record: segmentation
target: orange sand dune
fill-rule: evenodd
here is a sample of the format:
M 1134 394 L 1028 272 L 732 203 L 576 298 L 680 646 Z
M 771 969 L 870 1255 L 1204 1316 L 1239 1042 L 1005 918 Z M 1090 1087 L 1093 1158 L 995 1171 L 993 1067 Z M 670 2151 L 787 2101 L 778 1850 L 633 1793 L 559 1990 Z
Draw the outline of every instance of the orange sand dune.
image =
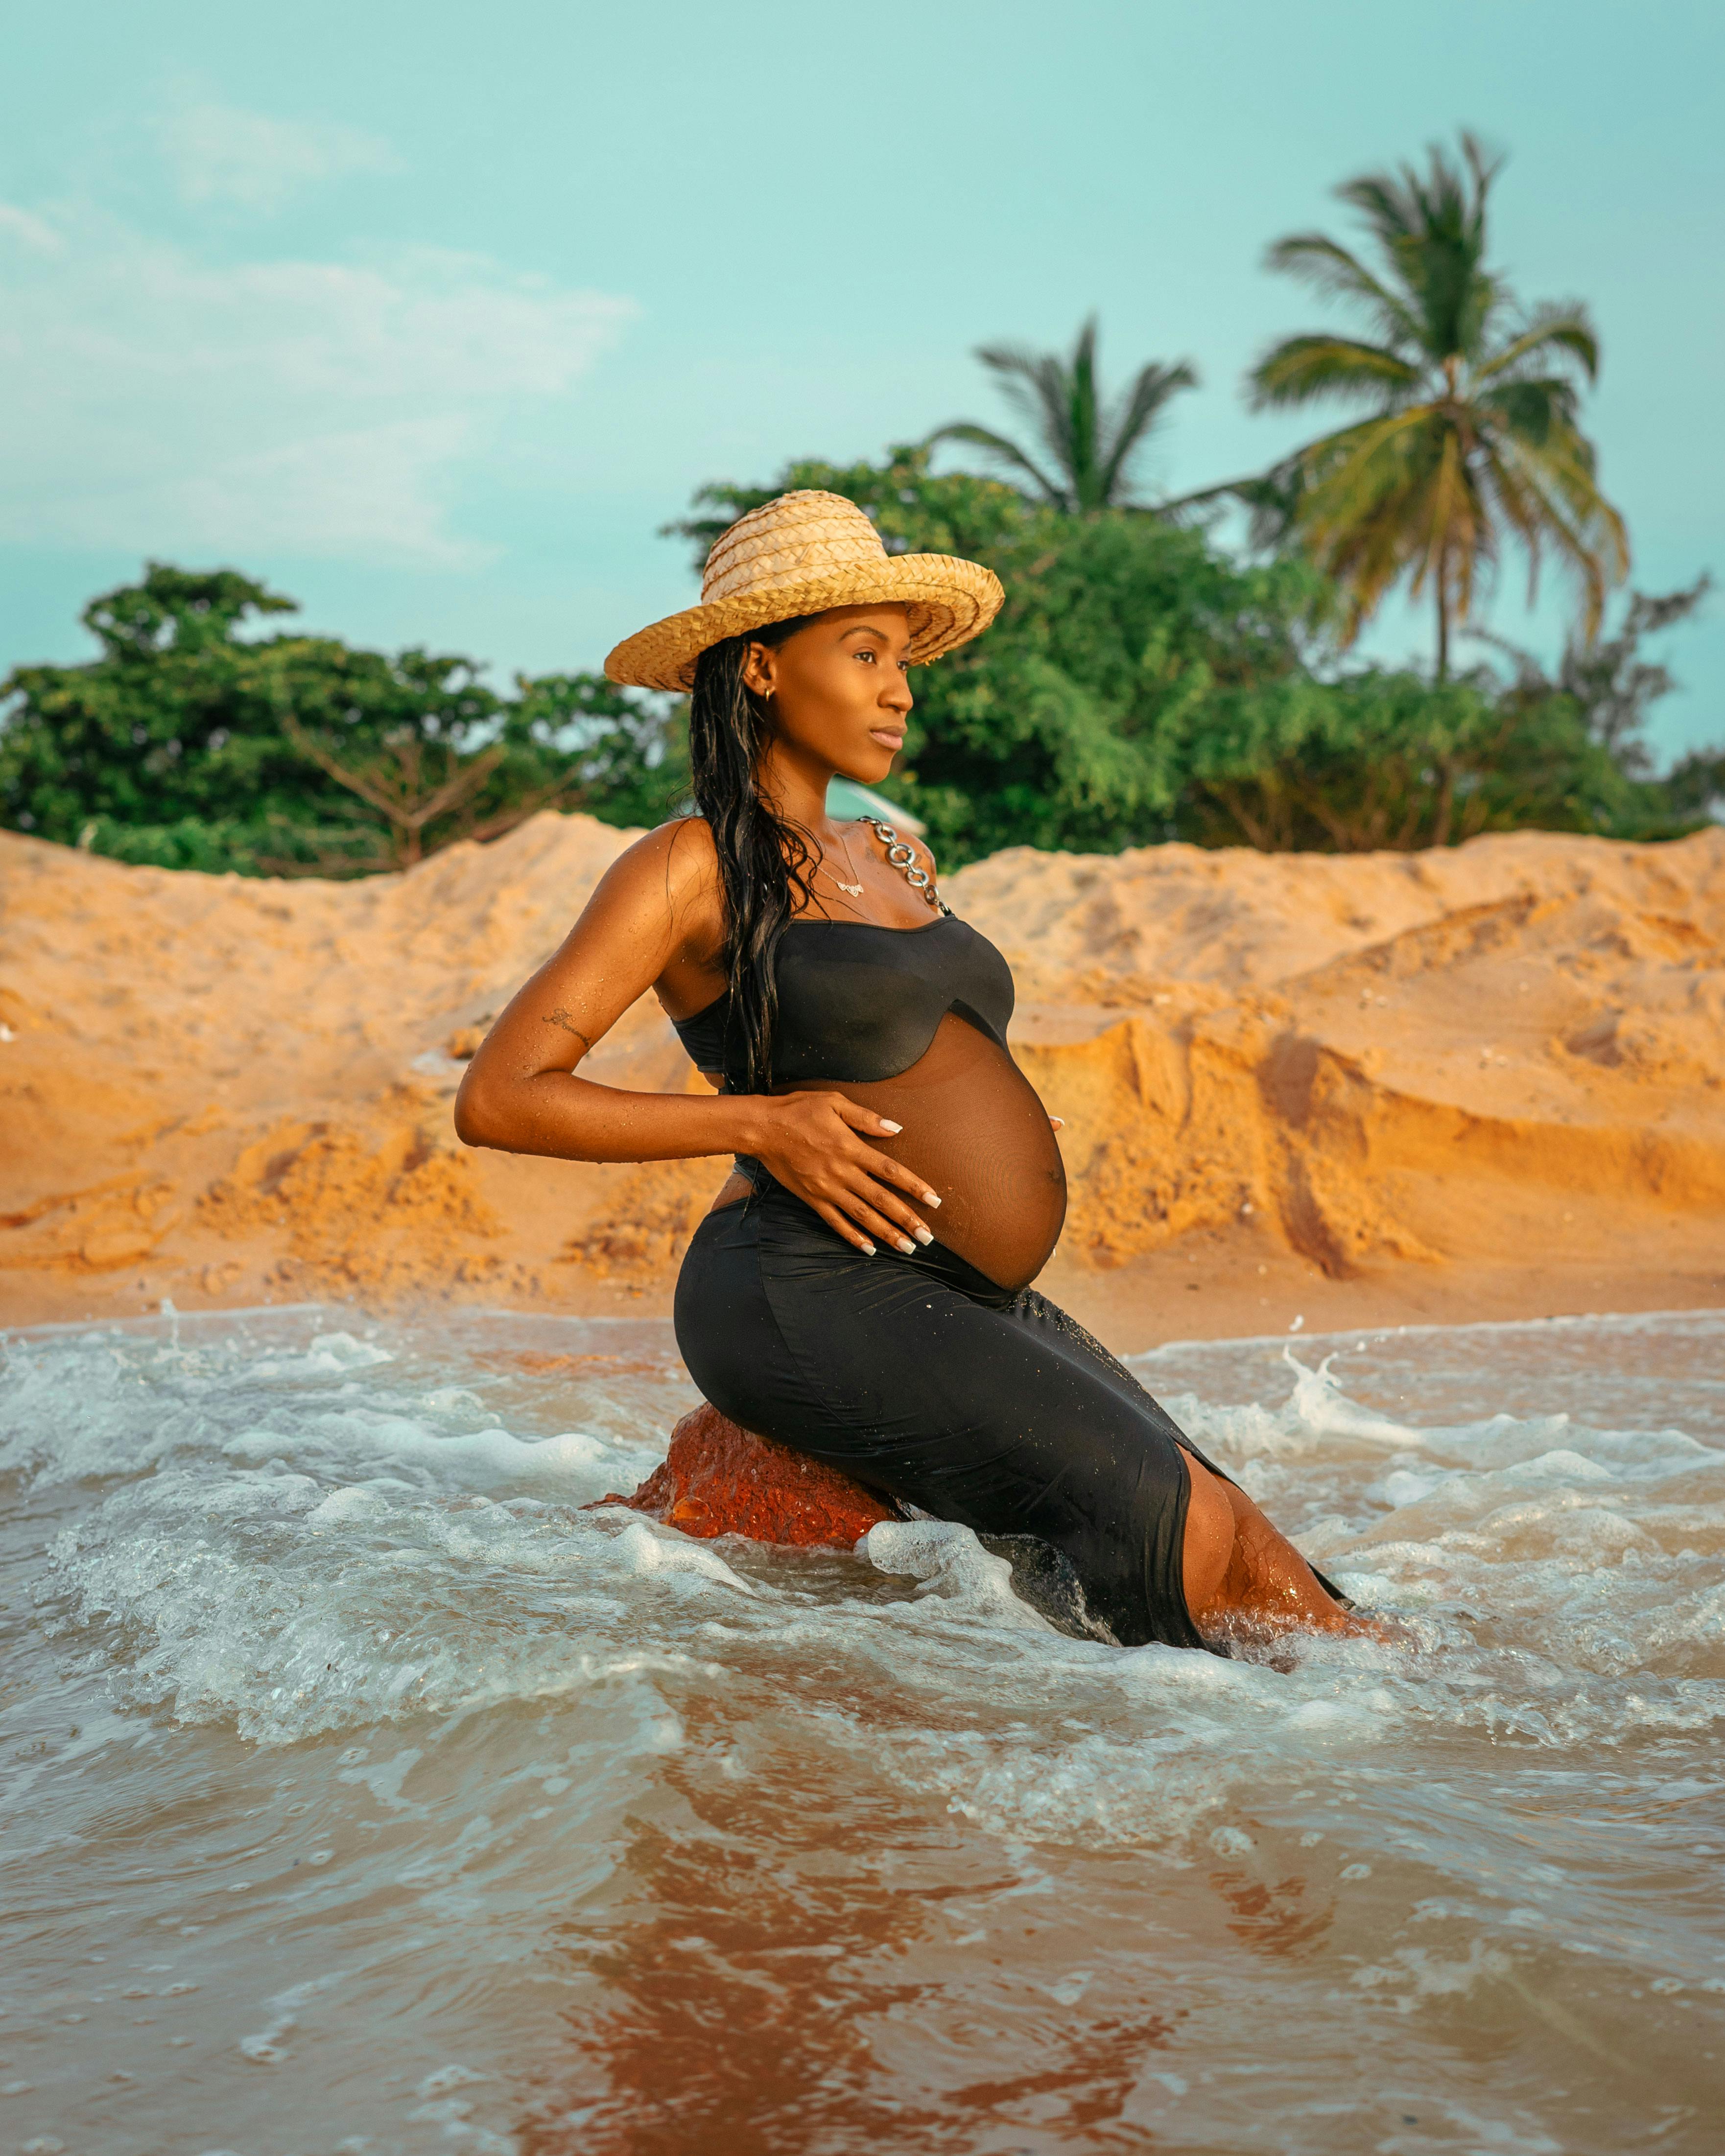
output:
M 952 903 L 1008 952 L 1020 983 L 1016 1050 L 1064 1130 L 1073 1205 L 1047 1286 L 1127 1348 L 1168 1335 L 1725 1301 L 1725 830 L 1656 847 L 1527 833 L 1422 855 L 1276 856 L 1167 845 L 1107 858 L 1006 851 L 949 880 Z M 0 1307 L 12 1322 L 334 1296 L 374 1301 L 432 1295 L 549 1310 L 663 1310 L 678 1252 L 722 1172 L 719 1162 L 614 1168 L 517 1161 L 461 1149 L 449 1125 L 460 1055 L 523 976 L 552 949 L 627 836 L 585 818 L 543 814 L 491 847 L 459 846 L 404 874 L 357 883 L 265 882 L 136 869 L 2 834 Z M 655 1088 L 696 1084 L 650 999 L 601 1045 L 591 1075 Z

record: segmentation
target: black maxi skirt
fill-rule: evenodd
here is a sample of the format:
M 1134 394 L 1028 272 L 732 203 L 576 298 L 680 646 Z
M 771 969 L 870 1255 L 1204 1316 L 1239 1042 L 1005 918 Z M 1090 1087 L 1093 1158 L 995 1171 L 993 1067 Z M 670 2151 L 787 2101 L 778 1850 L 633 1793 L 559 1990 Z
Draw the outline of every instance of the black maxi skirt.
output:
M 1080 1325 L 1034 1289 L 1004 1290 L 937 1241 L 907 1257 L 885 1247 L 871 1259 L 844 1241 L 807 1205 L 756 1166 L 754 1194 L 705 1218 L 686 1251 L 675 1297 L 675 1337 L 693 1380 L 712 1405 L 745 1428 L 798 1449 L 933 1516 L 993 1537 L 1029 1537 L 1058 1552 L 1081 1589 L 1087 1630 L 1099 1621 L 1119 1644 L 1205 1647 L 1184 1603 L 1181 1563 L 1190 1481 L 1183 1451 L 1211 1465 L 1132 1374 Z

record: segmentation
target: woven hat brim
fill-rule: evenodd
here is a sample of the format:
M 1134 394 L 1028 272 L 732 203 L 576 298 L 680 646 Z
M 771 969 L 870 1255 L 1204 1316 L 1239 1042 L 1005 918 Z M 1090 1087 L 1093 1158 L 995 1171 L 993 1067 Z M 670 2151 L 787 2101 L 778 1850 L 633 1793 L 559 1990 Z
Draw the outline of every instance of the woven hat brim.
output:
M 1004 588 L 993 572 L 977 563 L 941 554 L 887 556 L 876 564 L 852 564 L 806 579 L 688 608 L 658 622 L 619 644 L 604 661 L 606 676 L 620 684 L 685 692 L 692 688 L 696 662 L 703 651 L 729 638 L 780 621 L 847 606 L 902 603 L 908 609 L 911 664 L 922 664 L 971 639 L 990 624 L 1004 601 Z

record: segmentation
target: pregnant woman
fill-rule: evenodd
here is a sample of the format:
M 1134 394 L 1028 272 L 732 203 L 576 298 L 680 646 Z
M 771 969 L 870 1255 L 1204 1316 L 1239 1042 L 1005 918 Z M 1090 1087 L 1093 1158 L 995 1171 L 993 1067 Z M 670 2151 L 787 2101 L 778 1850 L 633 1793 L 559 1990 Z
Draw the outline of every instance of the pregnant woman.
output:
M 603 877 L 562 947 L 516 996 L 470 1065 L 455 1110 L 465 1142 L 562 1158 L 630 1163 L 732 1153 L 736 1167 L 689 1245 L 675 1294 L 676 1337 L 694 1382 L 721 1413 L 937 1517 L 988 1534 L 1035 1537 L 1070 1560 L 1091 1617 L 1120 1642 L 1212 1648 L 1291 1628 L 1363 1629 L 1245 1494 L 1208 1463 L 1123 1366 L 1030 1285 L 1053 1251 L 1065 1215 L 1065 1175 L 1052 1125 L 1006 1045 L 1014 988 L 1002 955 L 940 900 L 932 859 L 883 823 L 837 824 L 826 813 L 829 780 L 880 781 L 900 751 L 913 699 L 907 672 L 984 630 L 1004 596 L 992 572 L 945 556 L 888 556 L 866 516 L 838 495 L 788 493 L 733 524 L 711 552 L 700 605 L 649 627 L 612 652 L 606 670 L 618 682 L 690 692 L 694 814 L 635 841 Z M 717 1095 L 639 1095 L 580 1077 L 581 1060 L 650 988 Z

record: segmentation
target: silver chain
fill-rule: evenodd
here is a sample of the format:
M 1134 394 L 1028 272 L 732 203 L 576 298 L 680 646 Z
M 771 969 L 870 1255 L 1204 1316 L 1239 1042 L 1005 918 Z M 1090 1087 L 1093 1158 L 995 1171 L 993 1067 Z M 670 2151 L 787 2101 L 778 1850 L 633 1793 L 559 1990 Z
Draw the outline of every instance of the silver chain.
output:
M 927 870 L 918 866 L 915 847 L 901 839 L 895 829 L 875 817 L 865 816 L 860 819 L 871 827 L 883 843 L 888 864 L 901 870 L 909 884 L 921 893 L 927 904 L 942 915 L 951 916 L 951 909 L 945 904 Z

